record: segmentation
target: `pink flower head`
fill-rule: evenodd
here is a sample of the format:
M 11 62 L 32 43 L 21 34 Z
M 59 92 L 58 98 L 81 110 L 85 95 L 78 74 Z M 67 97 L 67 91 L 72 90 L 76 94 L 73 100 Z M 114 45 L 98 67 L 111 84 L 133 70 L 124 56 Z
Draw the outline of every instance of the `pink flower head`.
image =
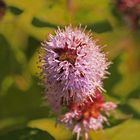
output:
M 110 63 L 106 61 L 106 58 L 104 53 L 102 53 L 99 47 L 96 43 L 96 41 L 91 38 L 89 34 L 84 33 L 84 31 L 79 28 L 72 28 L 70 25 L 68 28 L 67 26 L 64 30 L 59 29 L 56 31 L 54 36 L 50 35 L 48 40 L 43 42 L 42 44 L 43 48 L 45 51 L 45 53 L 42 60 L 43 64 L 42 68 L 43 70 L 44 75 L 45 83 L 47 86 L 47 95 L 49 103 L 50 103 L 54 110 L 58 111 L 58 110 L 63 103 L 70 104 L 71 102 L 76 103 L 80 103 L 87 99 L 88 97 L 93 100 L 92 96 L 95 96 L 95 93 L 96 89 L 102 90 L 103 89 L 102 85 L 102 81 L 105 77 L 107 73 L 107 68 Z
M 86 101 L 83 105 L 74 104 L 70 105 L 69 110 L 69 112 L 64 115 L 60 118 L 60 122 L 65 124 L 68 127 L 73 130 L 73 132 L 77 134 L 77 139 L 79 139 L 80 134 L 84 134 L 85 135 L 85 139 L 88 140 L 88 131 L 91 130 L 95 131 L 103 128 L 103 125 L 105 122 L 108 123 L 107 116 L 108 116 L 110 111 L 114 110 L 117 106 L 117 105 L 111 102 L 105 102 L 103 97 L 101 93 L 97 90 L 96 91 L 96 96 L 94 97 L 92 97 L 94 101 L 94 102 L 89 101 L 91 100 Z

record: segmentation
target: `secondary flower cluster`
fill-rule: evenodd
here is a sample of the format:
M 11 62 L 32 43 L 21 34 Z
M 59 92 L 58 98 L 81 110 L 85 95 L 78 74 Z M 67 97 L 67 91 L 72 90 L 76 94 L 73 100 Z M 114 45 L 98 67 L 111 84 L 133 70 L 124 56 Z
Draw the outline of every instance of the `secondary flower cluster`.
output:
M 60 122 L 64 123 L 66 126 L 73 130 L 73 133 L 77 133 L 77 139 L 79 139 L 80 134 L 83 134 L 86 140 L 88 140 L 88 134 L 89 130 L 93 130 L 95 131 L 103 128 L 103 123 L 107 123 L 108 125 L 108 121 L 106 117 L 108 116 L 110 111 L 114 110 L 116 108 L 116 104 L 115 104 L 111 102 L 105 102 L 103 97 L 99 90 L 96 90 L 95 93 L 95 97 L 93 97 L 93 102 L 90 100 L 88 100 L 84 103 L 80 105 L 76 104 L 71 104 L 69 107 L 69 112 L 62 116 L 60 120 Z
M 100 48 L 92 38 L 90 34 L 83 32 L 86 30 L 81 30 L 81 28 L 73 28 L 69 26 L 64 29 L 59 29 L 56 31 L 54 36 L 50 34 L 48 40 L 42 43 L 44 54 L 41 58 L 43 75 L 44 77 L 44 82 L 46 86 L 46 94 L 48 102 L 52 108 L 55 113 L 59 114 L 59 122 L 66 124 L 69 128 L 73 129 L 74 132 L 78 134 L 77 137 L 78 138 L 80 134 L 84 133 L 86 135 L 86 139 L 89 139 L 87 134 L 89 129 L 96 130 L 102 128 L 102 123 L 107 122 L 107 118 L 102 113 L 108 114 L 109 111 L 115 109 L 116 105 L 109 102 L 105 103 L 102 95 L 103 87 L 103 83 L 102 81 L 106 76 L 108 74 L 107 69 L 110 63 L 111 62 L 107 62 L 105 54 L 101 52 Z M 64 114 L 60 115 L 62 107 L 64 107 L 69 111 Z
M 126 20 L 131 26 L 136 27 L 140 27 L 140 0 L 115 0 L 116 2 L 117 7 L 122 14 L 123 12 L 123 16 L 124 15 Z

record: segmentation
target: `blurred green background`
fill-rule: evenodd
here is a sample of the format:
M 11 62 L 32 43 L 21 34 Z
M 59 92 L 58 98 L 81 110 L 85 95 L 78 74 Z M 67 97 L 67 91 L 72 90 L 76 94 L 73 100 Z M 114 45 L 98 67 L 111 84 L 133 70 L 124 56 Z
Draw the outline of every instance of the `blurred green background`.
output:
M 40 42 L 48 37 L 48 33 L 53 33 L 57 26 L 63 27 L 63 26 L 71 24 L 75 26 L 82 24 L 83 26 L 87 25 L 87 28 L 93 32 L 93 38 L 99 39 L 99 45 L 107 45 L 104 49 L 108 54 L 109 58 L 113 63 L 109 69 L 111 75 L 104 81 L 107 92 L 105 95 L 107 100 L 111 100 L 118 104 L 118 108 L 114 114 L 113 118 L 110 118 L 111 125 L 106 127 L 105 130 L 97 133 L 92 132 L 91 136 L 93 140 L 140 140 L 140 60 L 140 31 L 132 29 L 126 25 L 114 10 L 112 2 L 108 0 L 34 0 L 0 0 L 0 140 L 73 140 L 76 138 L 63 126 L 54 127 L 55 119 L 48 106 L 44 104 L 42 93 L 44 89 L 40 84 L 39 75 L 40 70 L 38 67 L 38 52 L 40 48 Z

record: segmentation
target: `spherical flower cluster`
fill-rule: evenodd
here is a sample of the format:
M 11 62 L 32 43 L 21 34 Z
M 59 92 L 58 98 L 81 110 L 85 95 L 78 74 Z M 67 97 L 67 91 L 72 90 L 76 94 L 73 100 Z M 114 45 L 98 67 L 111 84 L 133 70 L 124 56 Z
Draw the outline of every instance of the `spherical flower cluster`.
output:
M 63 30 L 59 29 L 56 31 L 54 36 L 50 35 L 48 40 L 47 40 L 42 43 L 43 49 L 45 52 L 42 58 L 43 65 L 42 66 L 45 82 L 47 86 L 47 95 L 48 101 L 55 111 L 58 111 L 61 105 L 65 104 L 69 105 L 71 103 L 80 103 L 88 99 L 92 99 L 95 95 L 96 89 L 103 90 L 102 80 L 104 79 L 107 73 L 107 68 L 110 63 L 106 61 L 106 57 L 104 53 L 102 53 L 100 47 L 96 43 L 90 36 L 89 33 L 85 33 L 84 31 L 79 28 L 72 28 L 70 25 Z
M 125 19 L 127 22 L 128 23 L 132 26 L 135 27 L 140 27 L 140 22 L 139 24 L 140 20 L 140 0 L 115 0 L 116 2 L 117 8 L 118 8 L 120 12 L 124 14 Z
M 69 112 L 62 116 L 61 115 L 60 122 L 65 124 L 68 127 L 73 130 L 74 133 L 77 133 L 77 140 L 79 140 L 80 134 L 84 134 L 86 140 L 88 140 L 88 134 L 89 130 L 93 130 L 95 131 L 103 128 L 103 124 L 106 123 L 108 124 L 107 116 L 108 116 L 110 111 L 114 110 L 116 108 L 116 104 L 115 104 L 111 102 L 105 102 L 103 97 L 99 91 L 97 89 L 96 91 L 96 95 L 97 96 L 93 97 L 94 102 L 91 102 L 91 100 L 85 102 L 83 105 L 73 104 L 69 107 Z

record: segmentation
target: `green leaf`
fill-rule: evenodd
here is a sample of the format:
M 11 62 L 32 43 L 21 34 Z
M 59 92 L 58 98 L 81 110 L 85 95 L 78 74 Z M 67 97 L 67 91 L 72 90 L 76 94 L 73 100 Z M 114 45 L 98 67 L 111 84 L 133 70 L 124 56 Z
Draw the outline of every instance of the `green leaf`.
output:
M 130 107 L 131 105 L 131 109 L 132 107 L 134 111 L 138 113 L 136 114 L 139 114 L 138 116 L 140 120 L 140 99 L 140 98 L 135 99 L 137 98 L 132 99 L 134 98 L 132 98 L 127 101 L 129 105 Z
M 11 12 L 15 15 L 19 15 L 22 14 L 23 10 L 22 10 L 18 8 L 13 6 L 10 6 L 8 7 Z
M 39 40 L 32 36 L 29 36 L 27 42 L 27 44 L 25 52 L 27 59 L 30 59 L 33 55 L 35 52 L 39 47 L 41 43 Z
M 90 24 L 92 23 L 88 24 L 87 22 L 86 26 L 87 24 L 87 29 L 89 29 L 94 32 L 101 33 L 106 32 L 114 30 L 113 29 L 110 23 L 108 22 L 110 21 L 105 20 L 104 21 L 100 21 L 95 23 Z
M 115 127 L 107 129 L 106 130 L 94 133 L 92 131 L 91 135 L 92 139 L 95 140 L 125 140 L 123 139 L 128 140 L 138 140 L 140 137 L 140 121 L 138 120 L 129 120 Z
M 119 105 L 118 109 L 119 109 L 124 113 L 130 116 L 131 116 L 136 119 L 140 119 L 140 113 L 134 109 L 131 105 L 127 104 L 129 103 L 128 100 L 126 104 L 125 102 L 123 105 L 123 103 Z
M 115 97 L 119 98 L 118 97 L 116 94 L 115 96 L 112 90 L 117 83 L 121 81 L 122 77 L 121 73 L 119 71 L 118 66 L 120 65 L 121 61 L 121 55 L 117 56 L 113 61 L 112 59 L 113 65 L 112 63 L 108 71 L 112 74 L 109 76 L 110 77 L 104 80 L 105 88 L 108 92 L 107 93 L 112 96 Z
M 48 132 L 40 130 L 39 129 L 26 127 L 27 128 L 18 129 L 5 133 L 7 134 L 0 135 L 0 139 L 3 140 L 55 140 L 53 136 L 51 136 Z
M 3 96 L 0 96 L 0 119 L 2 118 L 6 118 L 4 119 L 11 117 L 11 118 L 18 117 L 23 117 L 26 121 L 29 120 L 44 117 L 46 117 L 50 115 L 49 112 L 50 109 L 46 106 L 42 106 L 43 99 L 42 98 L 41 91 L 43 91 L 43 89 L 37 85 L 37 78 L 33 77 L 35 78 L 32 77 L 33 82 L 31 86 L 25 90 L 24 84 L 28 84 L 28 81 L 24 81 L 26 82 L 22 81 L 23 76 L 16 79 L 19 85 L 15 85 L 11 86 L 8 90 L 8 93 Z M 22 90 L 18 87 L 22 86 L 24 87 L 20 87 L 24 90 Z
M 133 91 L 129 94 L 127 98 L 133 98 L 140 99 L 140 88 L 137 88 L 137 89 Z
M 36 27 L 43 27 L 56 28 L 59 26 L 61 25 L 59 25 L 53 24 L 46 21 L 43 21 L 35 17 L 34 17 L 32 21 L 32 25 L 34 25 Z
M 0 76 L 0 83 L 6 75 L 11 74 L 15 74 L 16 72 L 16 74 L 21 72 L 22 68 L 18 61 L 17 60 L 13 50 L 12 50 L 10 45 L 8 41 L 7 40 L 4 35 L 0 34 L 0 67 L 2 68 Z
M 47 131 L 48 132 L 55 137 L 56 140 L 70 140 L 72 138 L 72 134 L 71 131 L 67 130 L 69 129 L 64 126 L 59 124 L 56 126 L 56 121 L 53 119 L 37 119 L 39 120 L 34 120 L 29 122 L 28 126 L 34 128 L 38 128 L 44 131 Z

